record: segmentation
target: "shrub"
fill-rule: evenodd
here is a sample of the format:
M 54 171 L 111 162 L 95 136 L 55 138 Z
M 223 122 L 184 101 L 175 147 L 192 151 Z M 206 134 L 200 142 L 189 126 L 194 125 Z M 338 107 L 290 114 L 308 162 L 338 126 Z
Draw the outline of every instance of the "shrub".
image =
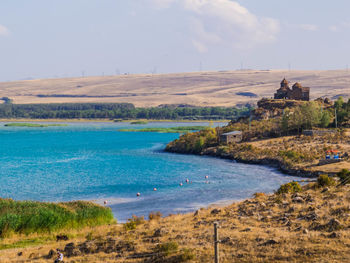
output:
M 128 219 L 128 222 L 124 224 L 125 231 L 126 230 L 132 230 L 136 229 L 137 226 L 143 224 L 145 221 L 144 216 L 138 216 L 140 217 L 133 215 L 132 218 Z
M 257 200 L 258 198 L 262 198 L 266 197 L 266 194 L 265 193 L 257 192 L 258 193 L 254 193 L 254 196 Z
M 281 185 L 279 189 L 277 190 L 277 194 L 290 193 L 294 193 L 303 191 L 299 183 L 294 181 L 289 183 Z
M 158 212 L 153 212 L 149 213 L 149 220 L 157 220 L 161 218 L 162 216 L 161 212 L 157 211 Z
M 335 180 L 334 179 L 329 177 L 328 175 L 324 174 L 323 174 L 319 176 L 317 180 L 317 185 L 320 187 L 331 186 L 335 184 Z
M 94 233 L 90 232 L 85 236 L 86 240 L 91 241 L 93 238 L 93 234 Z
M 345 184 L 350 183 L 350 171 L 347 169 L 343 169 L 338 173 L 337 174 L 337 175 L 340 179 L 343 184 Z
M 178 244 L 175 242 L 169 242 L 162 244 L 158 244 L 156 247 L 156 252 L 161 253 L 165 256 L 168 256 L 172 254 L 177 252 L 178 250 Z
M 282 157 L 287 158 L 296 162 L 300 161 L 300 160 L 304 159 L 304 158 L 303 154 L 300 153 L 293 150 L 288 150 L 286 151 L 281 151 L 280 154 Z
M 190 249 L 184 249 L 180 255 L 178 259 L 178 262 L 187 262 L 187 261 L 195 259 L 195 256 L 192 250 Z

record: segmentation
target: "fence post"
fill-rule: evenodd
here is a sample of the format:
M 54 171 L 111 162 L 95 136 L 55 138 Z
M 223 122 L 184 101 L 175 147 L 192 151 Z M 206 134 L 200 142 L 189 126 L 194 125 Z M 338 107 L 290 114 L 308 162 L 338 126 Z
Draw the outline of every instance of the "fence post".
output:
M 215 263 L 219 263 L 219 246 L 220 240 L 219 242 L 218 226 L 218 222 L 214 222 L 214 245 L 215 259 Z

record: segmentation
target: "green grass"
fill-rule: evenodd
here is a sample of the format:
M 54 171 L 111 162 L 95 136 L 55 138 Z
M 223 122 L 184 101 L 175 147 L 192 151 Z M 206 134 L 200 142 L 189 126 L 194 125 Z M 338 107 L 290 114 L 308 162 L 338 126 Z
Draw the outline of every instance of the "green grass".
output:
M 148 122 L 146 121 L 134 121 L 129 124 L 135 125 L 139 125 L 148 124 Z
M 113 215 L 110 208 L 103 207 L 90 202 L 81 201 L 77 201 L 61 203 L 46 203 L 30 201 L 15 201 L 11 199 L 0 199 L 0 237 L 6 237 L 16 233 L 20 234 L 43 233 L 49 233 L 64 229 L 77 229 L 88 226 L 94 226 L 108 224 L 114 222 Z
M 49 241 L 51 241 L 56 240 L 52 237 L 50 238 L 48 237 L 42 237 L 38 238 L 33 238 L 25 239 L 12 243 L 4 243 L 0 244 L 0 250 L 10 249 L 17 248 L 22 248 L 39 245 L 47 243 Z
M 8 123 L 3 126 L 10 127 L 46 127 L 63 126 L 69 126 L 66 124 L 45 124 L 29 123 Z
M 169 133 L 184 133 L 201 130 L 202 130 L 208 127 L 205 126 L 182 126 L 184 127 L 179 127 L 161 128 L 152 128 L 134 129 L 120 129 L 117 131 L 128 132 L 150 132 Z

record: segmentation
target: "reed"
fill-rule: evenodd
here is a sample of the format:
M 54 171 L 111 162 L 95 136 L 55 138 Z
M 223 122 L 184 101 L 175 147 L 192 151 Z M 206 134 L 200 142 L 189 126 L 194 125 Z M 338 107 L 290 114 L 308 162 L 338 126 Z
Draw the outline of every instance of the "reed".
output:
M 110 208 L 103 207 L 90 202 L 82 201 L 76 201 L 61 203 L 46 203 L 31 201 L 15 201 L 11 199 L 0 199 L 0 237 L 6 237 L 12 234 L 49 233 L 64 229 L 79 229 L 88 226 L 94 226 L 112 223 L 114 220 L 113 215 Z
M 184 127 L 179 127 L 161 128 L 151 128 L 133 129 L 120 129 L 117 131 L 126 132 L 150 132 L 169 133 L 186 133 L 201 130 L 202 130 L 208 127 L 205 126 L 182 126 Z
M 34 127 L 32 128 L 41 127 L 50 127 L 65 126 L 69 126 L 66 124 L 46 124 L 30 123 L 8 123 L 3 126 L 8 127 Z

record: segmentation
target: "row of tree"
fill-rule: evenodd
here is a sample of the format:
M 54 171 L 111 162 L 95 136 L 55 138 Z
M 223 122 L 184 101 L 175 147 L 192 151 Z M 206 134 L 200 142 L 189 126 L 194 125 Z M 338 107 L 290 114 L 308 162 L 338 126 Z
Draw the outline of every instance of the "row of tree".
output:
M 291 133 L 296 132 L 300 133 L 304 129 L 311 129 L 314 127 L 320 127 L 324 128 L 331 127 L 338 127 L 349 126 L 350 114 L 350 99 L 346 104 L 341 96 L 335 103 L 333 107 L 326 107 L 318 102 L 314 101 L 306 103 L 298 107 L 290 109 L 285 109 L 283 115 L 281 119 L 281 128 L 284 133 Z
M 184 119 L 234 119 L 249 114 L 249 110 L 246 108 L 240 109 L 232 107 L 163 107 L 141 108 L 136 108 L 133 104 L 127 103 L 63 103 L 61 104 L 0 104 L 0 118 L 24 118 L 47 119 L 51 118 L 66 119 L 89 118 L 89 119 L 98 118 L 121 119 L 169 119 L 173 120 Z

